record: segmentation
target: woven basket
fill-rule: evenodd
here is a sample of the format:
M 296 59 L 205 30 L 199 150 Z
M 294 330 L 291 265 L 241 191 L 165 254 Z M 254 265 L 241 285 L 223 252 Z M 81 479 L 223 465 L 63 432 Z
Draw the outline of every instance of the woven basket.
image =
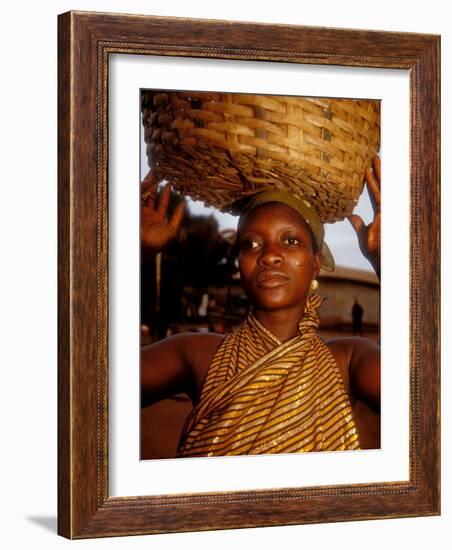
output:
M 288 190 L 297 195 L 305 195 L 316 208 L 323 222 L 334 222 L 351 214 L 363 188 L 363 177 L 365 169 L 379 149 L 380 135 L 380 102 L 375 100 L 352 100 L 233 94 L 227 93 L 149 91 L 142 94 L 142 112 L 149 165 L 157 178 L 169 180 L 177 191 L 227 212 L 235 201 L 269 187 Z

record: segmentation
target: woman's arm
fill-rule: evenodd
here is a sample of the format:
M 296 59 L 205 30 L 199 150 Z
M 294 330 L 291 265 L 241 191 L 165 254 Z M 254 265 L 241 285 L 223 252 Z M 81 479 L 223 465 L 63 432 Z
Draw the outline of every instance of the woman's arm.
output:
M 361 338 L 353 338 L 349 367 L 349 372 L 350 389 L 353 396 L 365 403 L 376 412 L 380 412 L 380 347 L 370 340 Z M 365 174 L 365 179 L 374 212 L 374 218 L 370 224 L 366 225 L 360 216 L 353 214 L 348 218 L 356 232 L 361 251 L 371 264 L 380 280 L 380 240 L 381 218 L 381 167 L 380 160 L 378 156 L 373 159 L 372 166 L 367 168 Z
M 141 356 L 141 403 L 143 407 L 179 393 L 186 393 L 195 405 L 198 400 L 207 370 L 219 345 L 225 336 L 212 333 L 183 333 L 162 340 L 142 349 Z
M 171 396 L 180 393 L 186 393 L 190 395 L 191 391 L 191 378 L 186 359 L 186 355 L 187 339 L 192 335 L 188 334 L 180 334 L 165 339 L 143 348 L 141 352 L 141 406 L 144 407 Z
M 380 413 L 381 384 L 380 383 L 380 347 L 372 341 L 364 338 L 355 338 L 349 366 L 350 388 L 351 393 L 355 399 L 359 399 L 371 408 L 375 413 Z
M 380 348 L 374 341 L 360 337 L 337 337 L 327 340 L 326 342 L 335 359 L 342 376 L 345 388 L 351 399 L 352 403 L 356 400 L 360 400 L 372 409 L 375 413 L 380 413 Z
M 174 394 L 190 391 L 190 378 L 187 370 L 185 356 L 186 340 L 191 335 L 177 335 L 143 348 L 141 352 L 141 387 L 142 407 Z M 141 183 L 141 240 L 142 256 L 154 256 L 158 253 L 169 243 L 177 237 L 183 218 L 185 202 L 180 203 L 176 208 L 172 216 L 168 220 L 167 213 L 171 190 L 169 183 L 165 186 L 157 202 L 157 196 L 158 182 L 154 182 L 151 171 Z
M 381 215 L 381 195 L 380 191 L 381 183 L 381 165 L 379 157 L 377 155 L 373 160 L 372 167 L 367 168 L 365 174 L 365 179 L 371 200 L 374 213 L 374 219 L 367 227 L 361 217 L 355 214 L 350 215 L 348 218 L 356 233 L 361 251 L 373 267 L 380 280 L 380 249 Z

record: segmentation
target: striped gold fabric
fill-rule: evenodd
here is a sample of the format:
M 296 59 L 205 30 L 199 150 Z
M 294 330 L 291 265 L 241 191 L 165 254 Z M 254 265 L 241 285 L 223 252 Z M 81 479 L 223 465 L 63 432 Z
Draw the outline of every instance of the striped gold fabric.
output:
M 184 457 L 303 452 L 310 451 L 359 449 L 359 440 L 350 405 L 339 370 L 329 349 L 316 334 L 319 322 L 317 309 L 323 300 L 319 295 L 311 295 L 307 301 L 305 312 L 299 323 L 298 335 L 283 344 L 251 314 L 237 331 L 227 336 L 216 353 L 208 371 L 199 403 L 187 420 L 179 446 L 178 456 Z

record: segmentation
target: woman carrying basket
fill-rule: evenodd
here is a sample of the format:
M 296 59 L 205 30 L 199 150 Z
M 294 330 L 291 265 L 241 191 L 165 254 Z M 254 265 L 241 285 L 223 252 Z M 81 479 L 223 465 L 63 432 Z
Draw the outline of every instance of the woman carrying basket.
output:
M 179 445 L 178 456 L 214 456 L 371 448 L 379 448 L 380 372 L 380 351 L 378 346 L 368 339 L 356 337 L 338 338 L 324 341 L 315 333 L 319 323 L 317 311 L 323 299 L 314 292 L 320 268 L 333 269 L 335 264 L 324 240 L 323 226 L 311 203 L 285 192 L 266 190 L 251 197 L 242 208 L 237 231 L 238 259 L 242 285 L 251 304 L 249 316 L 236 331 L 229 335 L 185 333 L 173 336 L 143 348 L 141 359 L 142 406 L 179 393 L 187 393 L 195 406 L 186 422 Z M 157 253 L 176 237 L 183 217 L 183 205 L 178 206 L 169 221 L 166 215 L 170 191 L 168 184 L 156 205 L 157 186 L 148 175 L 142 183 L 142 192 L 150 196 L 142 205 L 141 245 L 149 252 Z M 367 227 L 356 214 L 348 217 L 358 236 L 362 252 L 380 276 L 380 163 L 377 156 L 365 176 L 374 207 L 374 220 Z

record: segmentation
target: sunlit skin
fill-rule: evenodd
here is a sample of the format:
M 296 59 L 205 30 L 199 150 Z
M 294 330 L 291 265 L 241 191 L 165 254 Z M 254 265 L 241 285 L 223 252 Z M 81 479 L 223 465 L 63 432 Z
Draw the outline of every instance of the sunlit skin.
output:
M 256 208 L 242 217 L 238 227 L 239 263 L 242 283 L 257 319 L 282 342 L 296 335 L 299 321 L 303 313 L 311 281 L 319 274 L 320 258 L 314 247 L 308 226 L 298 214 L 288 206 L 278 203 L 267 203 Z M 183 333 L 165 339 L 141 349 L 141 383 L 142 405 L 145 406 L 178 393 L 187 393 L 195 406 L 198 402 L 207 370 L 224 336 L 212 333 Z M 380 348 L 369 339 L 358 337 L 340 337 L 325 341 L 341 373 L 346 391 L 349 396 L 363 448 L 379 448 L 380 370 Z M 179 207 L 168 220 L 167 211 L 170 188 L 167 184 L 158 205 L 156 199 L 157 185 L 149 174 L 142 183 L 142 190 L 148 197 L 142 206 L 141 234 L 143 253 L 156 254 L 178 234 L 183 216 L 183 206 Z M 374 208 L 374 220 L 367 226 L 359 216 L 350 216 L 349 220 L 356 232 L 361 251 L 373 266 L 378 276 L 380 272 L 380 167 L 378 156 L 364 175 Z

